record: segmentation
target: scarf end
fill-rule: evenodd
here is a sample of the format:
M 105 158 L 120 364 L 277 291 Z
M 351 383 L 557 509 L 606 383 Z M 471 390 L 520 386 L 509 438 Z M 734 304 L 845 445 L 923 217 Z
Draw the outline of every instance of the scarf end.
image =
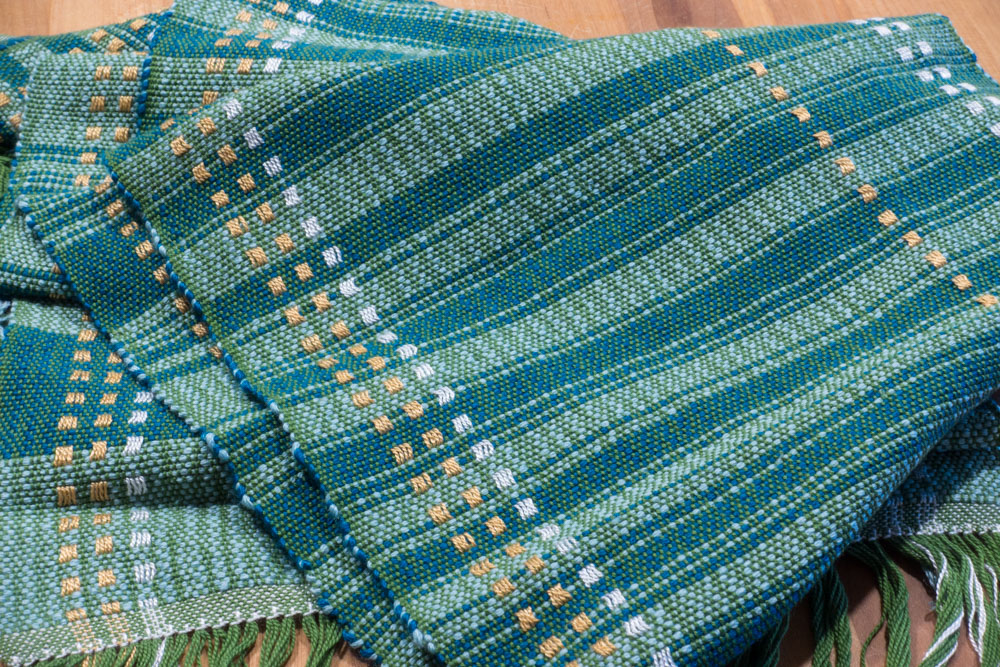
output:
M 873 572 L 881 604 L 881 613 L 874 627 L 858 643 L 850 622 L 848 598 L 839 574 L 834 567 L 821 577 L 807 597 L 810 624 L 815 642 L 812 663 L 816 667 L 866 665 L 872 641 L 885 630 L 885 666 L 904 667 L 918 664 L 922 667 L 938 667 L 948 664 L 957 652 L 961 633 L 965 631 L 981 665 L 1000 665 L 1000 585 L 997 574 L 1000 570 L 1000 534 L 958 534 L 911 535 L 853 544 L 845 553 Z M 912 655 L 909 596 L 900 559 L 912 561 L 919 566 L 933 601 L 935 620 L 930 646 L 920 655 Z M 732 663 L 731 667 L 777 667 L 783 640 L 790 626 L 787 616 Z M 852 655 L 852 646 L 860 646 L 858 661 Z
M 57 657 L 35 663 L 36 667 L 201 667 L 227 667 L 249 664 L 255 653 L 258 659 L 252 661 L 260 667 L 282 667 L 289 662 L 297 643 L 308 646 L 306 667 L 324 667 L 330 663 L 341 638 L 341 628 L 334 620 L 323 614 L 313 614 L 305 616 L 276 618 L 230 625 L 222 628 L 203 629 L 106 648 L 96 651 Z M 299 639 L 299 630 L 306 640 Z

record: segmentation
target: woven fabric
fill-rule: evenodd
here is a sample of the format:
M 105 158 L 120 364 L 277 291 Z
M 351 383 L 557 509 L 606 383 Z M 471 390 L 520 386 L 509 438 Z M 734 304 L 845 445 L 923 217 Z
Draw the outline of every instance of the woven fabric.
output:
M 997 501 L 1000 484 L 1000 406 L 992 399 L 979 407 L 937 443 L 921 464 L 893 494 L 862 532 L 867 539 L 916 534 L 996 533 L 1000 527 L 1000 513 Z
M 74 54 L 40 61 L 35 68 L 32 100 L 26 116 L 40 119 L 36 127 L 26 123 L 10 193 L 22 213 L 31 210 L 35 227 L 56 230 L 45 235 L 47 244 L 70 239 L 75 244 L 59 251 L 58 260 L 69 267 L 85 261 L 99 272 L 74 271 L 77 292 L 109 330 L 128 367 L 140 381 L 153 387 L 170 406 L 200 433 L 237 479 L 237 498 L 260 517 L 285 517 L 281 524 L 264 526 L 301 568 L 322 566 L 322 589 L 313 587 L 325 610 L 338 616 L 346 627 L 345 636 L 366 656 L 378 656 L 394 664 L 424 664 L 436 661 L 412 643 L 382 587 L 340 545 L 341 540 L 317 490 L 307 484 L 275 415 L 251 401 L 231 379 L 207 330 L 196 327 L 161 274 L 134 260 L 146 257 L 145 229 L 121 214 L 110 226 L 92 196 L 107 189 L 101 149 L 133 139 L 141 122 L 152 124 L 210 101 L 217 95 L 274 75 L 259 67 L 252 72 L 210 71 L 205 63 L 231 54 L 233 36 L 245 53 L 256 53 L 252 38 L 234 35 L 231 25 L 285 32 L 287 41 L 277 47 L 289 62 L 301 61 L 312 76 L 345 74 L 351 70 L 350 60 L 373 61 L 442 54 L 449 48 L 498 47 L 509 41 L 554 40 L 552 32 L 502 15 L 446 11 L 429 4 L 399 27 L 394 21 L 369 27 L 362 12 L 354 19 L 335 10 L 317 17 L 316 28 L 307 31 L 277 14 L 246 22 L 244 5 L 194 2 L 175 5 L 170 20 L 159 19 L 160 33 L 146 36 L 156 55 L 119 53 Z M 216 398 L 206 405 L 201 394 L 180 388 L 203 386 Z M 27 238 L 23 215 L 10 226 L 11 233 Z M 133 298 L 122 301 L 111 294 L 126 283 Z M 52 165 L 68 159 L 80 166 L 59 172 Z M 354 622 L 365 629 L 366 642 L 351 633 Z M 360 29 L 378 29 L 379 33 L 359 42 Z M 76 243 L 97 232 L 105 239 L 98 243 Z M 82 89 L 78 98 L 62 94 L 66 87 Z M 292 46 L 306 35 L 313 40 L 308 46 Z M 154 630 L 135 637 L 159 636 Z M 104 102 L 94 110 L 94 97 Z M 47 590 L 35 581 L 34 591 Z M 22 618 L 19 628 L 33 619 Z
M 3 488 L 0 584 L 0 654 L 11 664 L 26 664 L 41 659 L 260 618 L 308 613 L 315 605 L 304 579 L 251 517 L 232 500 L 224 471 L 190 430 L 129 375 L 119 357 L 81 309 L 17 302 L 7 316 L 0 355 L 0 410 L 6 433 L 1 443 L 0 484 Z
M 26 96 L 27 86 L 34 71 L 49 58 L 58 54 L 99 53 L 132 54 L 147 48 L 149 38 L 157 25 L 159 15 L 150 15 L 126 22 L 81 32 L 42 38 L 5 38 L 0 41 L 0 143 L 10 146 L 18 141 L 27 105 Z M 54 269 L 53 262 L 30 238 L 14 204 L 16 198 L 17 180 L 15 175 L 15 184 L 0 196 L 0 279 L 8 292 L 19 295 L 68 297 L 69 293 L 62 278 Z M 109 132 L 104 143 L 86 142 L 102 150 L 113 135 Z M 53 162 L 59 162 L 58 156 L 50 155 L 48 159 Z M 80 151 L 76 151 L 72 158 L 80 160 Z M 77 139 L 74 144 L 84 143 Z
M 977 165 L 996 148 L 987 110 L 974 115 L 961 97 L 995 90 L 940 18 L 925 16 L 898 26 L 835 26 L 713 38 L 691 31 L 600 40 L 483 61 L 471 57 L 409 62 L 336 85 L 323 82 L 299 92 L 278 81 L 225 102 L 111 157 L 121 185 L 135 198 L 176 273 L 246 382 L 280 412 L 300 458 L 317 477 L 356 544 L 416 626 L 415 639 L 451 661 L 527 663 L 533 659 L 718 662 L 752 641 L 837 553 L 947 427 L 995 387 L 996 313 L 977 301 L 996 287 L 994 239 L 979 193 L 987 185 Z M 953 94 L 917 74 L 931 66 L 978 90 Z M 896 49 L 921 41 L 932 45 L 926 58 L 903 60 Z M 920 175 L 932 169 L 936 191 L 930 203 Z M 212 176 L 202 183 L 191 175 L 200 163 Z M 207 134 L 197 124 L 206 116 L 217 129 Z M 799 105 L 812 116 L 803 122 L 790 110 Z M 958 274 L 979 288 L 958 289 Z
M 575 43 L 511 18 L 406 2 L 180 3 L 148 39 L 149 53 L 52 55 L 36 67 L 25 106 L 13 184 L 19 212 L 136 382 L 188 424 L 235 478 L 236 495 L 299 568 L 322 609 L 337 616 L 354 646 L 388 664 L 720 664 L 762 637 L 857 537 L 994 530 L 996 406 L 983 400 L 1000 384 L 995 166 L 1000 156 L 1000 90 L 939 15 L 794 28 L 668 31 Z M 135 101 L 95 134 L 87 102 L 97 95 Z M 68 85 L 81 91 L 70 102 L 56 93 Z

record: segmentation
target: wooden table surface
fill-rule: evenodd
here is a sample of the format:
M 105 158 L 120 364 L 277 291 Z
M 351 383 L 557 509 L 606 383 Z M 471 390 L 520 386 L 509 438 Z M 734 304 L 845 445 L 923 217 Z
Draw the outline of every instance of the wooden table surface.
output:
M 831 22 L 875 16 L 892 16 L 936 12 L 949 16 L 966 42 L 979 56 L 984 68 L 995 77 L 1000 73 L 1000 7 L 995 0 L 438 0 L 442 4 L 458 7 L 503 11 L 549 27 L 573 38 L 587 38 L 681 26 L 727 27 Z M 17 35 L 58 33 L 125 19 L 169 6 L 169 0 L 2 0 L 3 19 L 0 32 Z
M 996 78 L 1000 73 L 1000 4 L 993 0 L 437 0 L 448 6 L 500 11 L 519 16 L 579 39 L 681 26 L 730 27 L 832 22 L 876 16 L 901 16 L 922 13 L 941 13 L 951 18 L 959 34 L 978 55 L 983 68 Z M 58 33 L 121 21 L 138 15 L 167 8 L 171 0 L 0 0 L 3 19 L 1 33 L 15 35 Z M 848 594 L 852 626 L 857 637 L 865 637 L 878 621 L 881 606 L 872 573 L 849 559 L 842 559 L 839 565 Z M 910 597 L 912 652 L 917 659 L 931 643 L 934 616 L 929 596 L 912 566 L 907 568 L 906 576 Z M 809 628 L 808 609 L 803 605 L 793 613 L 791 628 L 782 647 L 781 667 L 805 667 L 811 663 L 812 632 Z M 978 662 L 963 632 L 952 665 L 972 665 Z M 884 664 L 884 630 L 869 649 L 868 665 Z M 365 665 L 343 645 L 332 663 L 336 667 Z M 289 667 L 304 666 L 308 652 L 305 638 L 301 636 Z M 853 663 L 858 664 L 859 645 L 855 640 Z M 259 643 L 250 659 L 255 665 Z

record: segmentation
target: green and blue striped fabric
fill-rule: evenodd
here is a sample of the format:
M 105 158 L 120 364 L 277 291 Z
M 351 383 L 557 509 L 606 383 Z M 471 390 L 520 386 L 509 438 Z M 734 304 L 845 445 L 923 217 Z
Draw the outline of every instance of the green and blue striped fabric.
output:
M 153 14 L 122 23 L 70 34 L 29 39 L 5 37 L 0 41 L 0 154 L 8 155 L 19 140 L 27 102 L 25 95 L 30 78 L 37 68 L 48 59 L 55 56 L 106 52 L 120 54 L 134 53 L 147 48 L 149 38 L 158 24 L 159 15 Z M 20 170 L 13 176 L 14 184 L 0 194 L 0 280 L 8 292 L 19 295 L 69 297 L 69 292 L 61 276 L 53 270 L 53 262 L 31 239 L 15 206 L 18 176 L 26 171 Z M 45 159 L 57 163 L 60 158 L 49 153 Z M 81 137 L 72 144 L 84 144 Z M 63 90 L 64 102 L 70 99 Z
M 341 84 L 322 80 L 299 91 L 280 80 L 248 92 L 110 156 L 121 185 L 139 204 L 173 273 L 201 311 L 244 383 L 282 416 L 299 458 L 322 486 L 354 548 L 387 586 L 421 645 L 455 662 L 718 663 L 755 640 L 809 585 L 942 434 L 995 387 L 996 312 L 983 304 L 998 280 L 988 181 L 981 168 L 997 148 L 987 96 L 996 90 L 941 18 L 920 16 L 902 23 L 827 26 L 712 38 L 694 30 L 556 45 L 483 63 L 481 55 L 400 63 Z M 942 90 L 937 68 L 973 89 Z
M 0 583 L 4 592 L 0 605 L 0 653 L 9 664 L 25 664 L 55 656 L 79 653 L 153 637 L 166 637 L 205 627 L 219 627 L 264 618 L 314 612 L 314 598 L 303 578 L 251 516 L 233 501 L 224 471 L 190 430 L 126 372 L 122 361 L 80 308 L 18 301 L 7 312 L 0 358 L 0 411 L 6 431 L 0 443 L 0 478 L 3 488 Z
M 141 390 L 165 406 L 152 432 L 192 453 L 197 433 L 233 479 L 237 499 L 301 570 L 310 592 L 363 656 L 394 664 L 716 665 L 735 658 L 769 633 L 853 540 L 892 538 L 939 580 L 997 588 L 993 562 L 979 555 L 956 576 L 945 572 L 967 552 L 940 535 L 988 535 L 996 529 L 996 405 L 985 400 L 1000 384 L 998 190 L 992 174 L 1000 160 L 1000 91 L 942 17 L 932 15 L 791 28 L 685 29 L 577 42 L 501 15 L 447 10 L 430 3 L 309 0 L 273 3 L 179 2 L 148 37 L 149 53 L 78 53 L 46 58 L 30 81 L 12 187 L 20 215 Z M 977 648 L 1000 642 L 1000 615 L 979 596 L 948 610 L 928 665 L 952 654 L 955 618 L 983 619 Z M 8 343 L 13 378 L 40 363 Z M 29 429 L 44 411 L 18 401 L 17 421 Z M 106 604 L 99 576 L 83 594 L 80 605 Z M 14 432 L 4 460 L 57 453 L 26 451 Z M 120 104 L 113 121 L 92 110 L 94 96 Z M 174 491 L 177 505 L 199 503 L 184 491 Z M 4 630 L 25 632 L 34 620 Z
M 395 664 L 424 664 L 432 658 L 410 643 L 405 629 L 394 618 L 384 593 L 352 557 L 336 547 L 339 539 L 318 495 L 304 481 L 274 416 L 253 404 L 230 379 L 223 366 L 207 352 L 214 349 L 210 342 L 193 347 L 172 339 L 178 326 L 185 334 L 194 321 L 159 322 L 176 309 L 157 312 L 163 302 L 173 304 L 173 290 L 163 286 L 151 272 L 124 275 L 121 269 L 136 257 L 134 249 L 144 231 L 122 224 L 111 230 L 110 240 L 123 243 L 77 245 L 76 249 L 101 253 L 96 265 L 112 269 L 108 274 L 94 277 L 96 284 L 79 284 L 79 294 L 85 299 L 96 298 L 91 289 L 108 290 L 125 278 L 135 299 L 116 303 L 124 309 L 113 317 L 98 308 L 104 322 L 129 345 L 140 342 L 130 330 L 134 322 L 156 312 L 151 334 L 162 342 L 143 336 L 142 346 L 155 348 L 153 358 L 166 353 L 179 368 L 166 365 L 159 376 L 154 365 L 142 365 L 153 377 L 143 372 L 119 342 L 118 348 L 141 382 L 210 383 L 216 396 L 227 396 L 225 415 L 208 410 L 193 393 L 181 392 L 179 402 L 170 404 L 209 441 L 241 481 L 267 480 L 250 495 L 242 483 L 235 488 L 243 504 L 262 515 L 265 507 L 300 518 L 271 531 L 301 567 L 326 563 L 324 584 L 333 592 L 324 595 L 324 609 L 337 615 L 345 626 L 353 619 L 362 624 L 369 639 L 364 643 L 349 632 L 343 633 L 366 655 L 382 655 Z M 30 117 L 60 119 L 40 126 L 44 141 L 28 135 L 19 158 L 24 182 L 15 181 L 18 202 L 24 211 L 36 208 L 35 217 L 54 209 L 71 211 L 78 231 L 94 220 L 72 206 L 86 201 L 88 213 L 95 213 L 88 188 L 80 198 L 79 173 L 87 174 L 83 185 L 101 189 L 102 162 L 96 159 L 55 181 L 44 165 L 54 161 L 50 151 L 37 150 L 42 167 L 28 164 L 38 148 L 48 142 L 70 151 L 102 146 L 71 140 L 85 135 L 87 128 L 110 117 L 133 134 L 141 121 L 151 123 L 203 103 L 207 91 L 229 90 L 256 80 L 246 74 L 223 76 L 205 72 L 205 59 L 222 55 L 227 49 L 216 43 L 227 31 L 206 21 L 219 15 L 230 21 L 243 10 L 234 3 L 191 3 L 175 6 L 171 23 L 163 22 L 164 33 L 154 37 L 157 58 L 146 61 L 142 53 L 126 63 L 120 53 L 50 59 L 37 67 Z M 435 39 L 471 47 L 494 47 L 515 36 L 526 41 L 554 37 L 549 31 L 500 15 L 447 11 L 431 6 L 433 34 L 421 41 L 423 49 Z M 318 34 L 320 43 L 301 50 L 279 45 L 293 59 L 307 60 L 313 75 L 327 67 L 333 76 L 349 71 L 339 61 L 353 57 L 341 37 Z M 105 65 L 111 70 L 101 75 L 101 97 L 110 101 L 107 115 L 95 116 L 94 111 L 60 94 L 65 87 L 90 80 Z M 354 57 L 370 60 L 387 59 L 400 50 L 380 34 L 381 52 L 358 51 Z M 238 449 L 251 444 L 264 445 L 264 455 L 284 452 L 287 457 L 261 461 L 261 452 Z M 126 95 L 137 103 L 115 114 L 110 104 Z M 289 43 L 301 38 L 295 26 L 284 21 Z M 118 265 L 106 263 L 110 250 L 121 251 Z M 145 78 L 125 74 L 135 67 L 146 68 Z M 440 17 L 456 26 L 454 31 L 442 31 Z M 334 15 L 324 26 L 345 22 Z M 191 60 L 191 54 L 203 48 L 202 58 Z M 102 138 L 108 143 L 117 139 L 107 133 Z M 161 96 L 148 95 L 166 86 Z M 176 25 L 174 38 L 165 30 Z M 392 25 L 382 31 L 391 34 Z

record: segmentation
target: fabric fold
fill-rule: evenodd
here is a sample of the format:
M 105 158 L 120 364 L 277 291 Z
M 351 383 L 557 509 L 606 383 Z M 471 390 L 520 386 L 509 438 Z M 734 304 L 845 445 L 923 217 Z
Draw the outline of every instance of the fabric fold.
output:
M 162 14 L 151 14 L 121 23 L 68 34 L 27 39 L 10 37 L 0 39 L 0 153 L 41 160 L 51 165 L 66 156 L 59 156 L 51 144 L 43 141 L 36 147 L 33 140 L 27 141 L 27 151 L 14 151 L 21 137 L 27 104 L 26 94 L 29 81 L 36 70 L 51 57 L 106 53 L 104 61 L 111 62 L 115 56 L 127 57 L 144 51 L 148 46 L 148 41 L 160 22 Z M 31 173 L 32 168 L 19 163 L 15 161 L 13 173 L 9 175 L 12 185 L 0 193 L 0 277 L 6 292 L 20 296 L 68 298 L 70 295 L 60 275 L 54 271 L 51 260 L 30 238 L 15 205 L 22 178 Z M 87 142 L 93 150 L 102 150 L 111 143 L 115 133 L 111 129 L 103 138 L 87 136 Z M 63 89 L 58 89 L 52 103 L 68 102 Z M 85 167 L 78 170 L 78 175 L 85 173 Z M 79 153 L 72 158 L 82 159 Z
M 179 2 L 146 36 L 149 53 L 51 55 L 34 69 L 13 186 L 20 216 L 55 262 L 63 289 L 81 301 L 134 380 L 183 421 L 222 462 L 240 502 L 300 570 L 320 608 L 336 617 L 360 654 L 391 664 L 721 664 L 764 637 L 773 657 L 774 627 L 853 540 L 993 529 L 992 508 L 975 504 L 993 487 L 996 406 L 984 401 L 1000 383 L 995 163 L 1000 92 L 940 15 L 788 28 L 678 30 L 577 42 L 502 15 L 449 10 L 424 2 L 295 2 L 271 4 Z M 134 101 L 94 132 L 92 97 Z M 69 101 L 49 92 L 103 70 L 91 94 Z
M 525 663 L 540 659 L 710 664 L 733 657 L 777 621 L 942 435 L 996 387 L 995 228 L 988 224 L 990 185 L 980 168 L 997 150 L 987 109 L 973 114 L 966 104 L 996 90 L 943 19 L 931 15 L 882 24 L 846 24 L 742 33 L 682 31 L 597 40 L 488 63 L 461 54 L 401 63 L 337 83 L 305 84 L 291 100 L 282 80 L 236 96 L 109 156 L 111 166 L 156 235 L 155 244 L 247 385 L 281 415 L 299 459 L 321 484 L 351 547 L 384 581 L 420 643 L 450 662 Z M 925 80 L 926 68 L 947 70 L 962 96 Z M 920 61 L 900 57 L 899 48 L 920 42 L 931 45 Z M 283 105 L 262 104 L 281 90 Z M 201 165 L 211 178 L 190 176 Z
M 79 307 L 56 307 L 17 300 L 7 315 L 0 352 L 0 412 L 8 431 L 1 443 L 0 476 L 3 488 L 1 557 L 5 566 L 0 574 L 4 595 L 0 605 L 0 654 L 13 665 L 125 644 L 146 638 L 163 639 L 196 629 L 316 612 L 315 600 L 304 579 L 250 516 L 231 499 L 225 474 L 190 430 L 123 371 L 123 364 Z
M 221 349 L 166 279 L 139 218 L 125 207 L 102 159 L 87 161 L 86 183 L 75 173 L 53 187 L 45 172 L 21 161 L 26 177 L 16 191 L 21 212 L 38 233 L 103 332 L 107 332 L 132 373 L 195 429 L 230 469 L 243 505 L 268 522 L 267 529 L 300 567 L 322 572 L 312 585 L 321 608 L 345 624 L 344 636 L 366 657 L 386 658 L 391 664 L 425 664 L 434 659 L 412 644 L 381 589 L 355 560 L 344 552 L 320 495 L 307 484 L 292 457 L 286 436 L 271 413 L 245 395 L 226 369 Z M 104 54 L 45 61 L 35 73 L 39 98 L 33 110 L 42 119 L 54 113 L 46 104 L 80 104 L 53 93 L 72 80 L 83 81 L 107 65 L 109 80 L 140 101 L 118 120 L 128 129 L 128 141 L 135 141 L 140 123 L 154 124 L 212 99 L 212 94 L 276 76 L 270 65 L 253 71 L 216 71 L 204 65 L 233 50 L 233 32 L 210 22 L 216 17 L 247 23 L 237 2 L 179 4 L 150 40 L 155 58 L 141 55 L 127 63 Z M 471 48 L 510 41 L 551 38 L 551 32 L 505 16 L 448 11 L 434 7 L 422 21 L 375 21 L 380 31 L 359 47 L 360 30 L 348 30 L 352 37 L 299 28 L 300 23 L 262 17 L 260 29 L 286 32 L 284 39 L 236 37 L 236 49 L 252 54 L 262 41 L 282 55 L 283 75 L 291 76 L 297 63 L 311 76 L 346 77 L 357 64 L 425 55 L 427 51 L 443 53 L 450 44 Z M 86 108 L 69 107 L 60 114 L 82 134 L 94 122 Z M 318 24 L 336 34 L 372 13 L 358 12 L 357 19 L 335 15 Z M 432 28 L 425 37 L 408 36 L 398 45 L 392 42 L 400 26 L 411 28 L 423 22 Z M 42 125 L 48 141 L 56 143 L 75 133 L 66 129 Z M 31 147 L 48 160 L 43 142 L 30 135 Z M 202 34 L 199 58 L 192 50 L 192 35 Z M 318 41 L 304 48 L 295 44 L 306 35 Z M 291 522 L 274 525 L 271 516 L 295 517 Z M 175 94 L 178 83 L 186 85 L 191 97 Z M 70 141 L 61 150 L 80 151 L 80 144 Z M 356 623 L 365 629 L 362 637 L 352 631 Z M 200 77 L 204 91 L 191 87 Z M 140 73 L 135 77 L 124 75 L 131 68 Z M 205 393 L 191 394 L 193 385 Z

